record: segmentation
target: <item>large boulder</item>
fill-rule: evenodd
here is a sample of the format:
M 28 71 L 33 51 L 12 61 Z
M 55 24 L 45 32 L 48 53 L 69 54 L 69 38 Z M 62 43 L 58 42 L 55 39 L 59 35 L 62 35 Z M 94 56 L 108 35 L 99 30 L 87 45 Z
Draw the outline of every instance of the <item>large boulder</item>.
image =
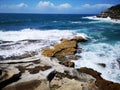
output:
M 45 48 L 43 52 L 42 51 L 42 55 L 50 57 L 60 56 L 73 55 L 75 54 L 77 46 L 77 42 L 76 41 L 66 40 L 62 40 L 60 44 L 56 44 L 55 43 L 54 48 L 48 48 L 50 47 Z
M 84 67 L 77 70 L 80 72 L 81 72 L 91 75 L 95 78 L 96 78 L 96 84 L 98 88 L 98 90 L 120 90 L 120 84 L 118 83 L 114 83 L 110 81 L 106 80 L 101 77 L 101 73 L 98 72 L 93 70 L 93 69 L 88 68 Z
M 69 40 L 67 39 L 61 39 L 61 43 L 57 44 L 54 45 L 53 48 L 48 47 L 44 49 L 44 52 L 43 50 L 42 55 L 49 57 L 63 56 L 70 55 L 74 55 L 77 51 L 78 45 L 77 47 L 78 42 L 82 42 L 87 40 L 86 39 L 80 36 L 76 37 L 75 37 Z

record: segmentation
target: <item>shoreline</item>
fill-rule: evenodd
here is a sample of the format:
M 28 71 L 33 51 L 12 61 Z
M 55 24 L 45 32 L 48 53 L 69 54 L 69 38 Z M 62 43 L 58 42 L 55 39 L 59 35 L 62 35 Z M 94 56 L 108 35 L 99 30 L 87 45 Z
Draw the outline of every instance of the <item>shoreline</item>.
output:
M 19 90 L 23 89 L 23 90 L 27 89 L 32 90 L 38 90 L 42 89 L 51 90 L 62 90 L 60 89 L 68 90 L 72 90 L 74 86 L 74 89 L 77 90 L 82 90 L 85 88 L 89 90 L 91 89 L 94 90 L 105 90 L 110 88 L 110 90 L 119 90 L 120 86 L 120 84 L 105 80 L 100 76 L 100 73 L 95 71 L 95 70 L 89 68 L 85 68 L 75 69 L 74 67 L 74 63 L 70 60 L 78 57 L 75 57 L 75 53 L 77 52 L 78 48 L 77 44 L 80 42 L 84 42 L 87 41 L 83 38 L 79 37 L 75 37 L 69 40 L 67 39 L 62 39 L 60 43 L 54 45 L 54 48 L 48 48 L 43 50 L 42 55 L 39 54 L 39 59 L 35 61 L 31 61 L 19 63 L 19 60 L 18 62 L 8 63 L 1 64 L 2 71 L 3 70 L 5 70 L 7 76 L 6 78 L 2 78 L 2 75 L 1 78 L 5 80 L 4 81 L 8 80 L 13 76 L 19 73 L 22 74 L 17 77 L 17 78 L 21 78 L 16 82 L 13 82 L 2 89 L 3 90 Z M 31 86 L 34 82 L 34 86 L 32 88 Z M 10 75 L 9 73 L 11 73 L 11 77 Z M 15 80 L 13 79 L 12 79 L 13 81 Z M 75 86 L 72 85 L 76 84 L 75 85 Z M 44 57 L 47 56 L 49 57 Z M 53 77 L 52 79 L 50 78 Z M 66 57 L 67 55 L 67 59 Z M 25 60 L 24 58 L 23 60 Z M 0 82 L 2 82 L 1 80 Z M 74 49 L 71 49 L 72 48 Z
M 84 18 L 92 20 L 96 20 L 103 21 L 107 22 L 120 24 L 120 19 L 113 19 L 109 17 L 109 16 L 105 18 L 94 16 L 89 16 L 85 17 L 82 18 Z

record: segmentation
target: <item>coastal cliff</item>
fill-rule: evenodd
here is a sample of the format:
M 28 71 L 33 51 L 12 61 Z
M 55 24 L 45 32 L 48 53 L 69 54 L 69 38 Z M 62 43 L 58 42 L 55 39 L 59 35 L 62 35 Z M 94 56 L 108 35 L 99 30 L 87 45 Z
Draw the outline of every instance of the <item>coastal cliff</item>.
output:
M 112 19 L 116 19 L 120 20 L 120 4 L 113 6 L 102 12 L 98 15 L 96 16 L 100 18 L 105 18 L 110 17 Z

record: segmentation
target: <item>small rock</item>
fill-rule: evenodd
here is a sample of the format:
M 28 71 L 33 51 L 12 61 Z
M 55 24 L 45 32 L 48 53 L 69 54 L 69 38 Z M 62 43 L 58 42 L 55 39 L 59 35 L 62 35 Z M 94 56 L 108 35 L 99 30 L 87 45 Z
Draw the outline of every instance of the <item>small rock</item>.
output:
M 53 79 L 57 72 L 56 71 L 55 69 L 54 71 L 50 72 L 48 76 L 47 75 L 47 79 L 50 83 L 52 79 Z
M 51 68 L 51 66 L 36 66 L 33 68 L 26 68 L 26 70 L 28 70 L 30 74 L 35 74 L 39 73 L 40 69 L 42 71 L 44 71 Z
M 65 57 L 69 60 L 79 60 L 77 59 L 81 58 L 81 56 L 75 55 L 68 55 Z
M 102 63 L 99 63 L 97 64 L 104 68 L 106 67 L 106 64 Z
M 66 60 L 65 61 L 59 62 L 59 63 L 68 67 L 74 67 L 75 66 L 74 62 L 73 62 Z
M 77 36 L 72 39 L 70 40 L 74 40 L 78 42 L 86 42 L 87 40 L 88 39 L 81 37 L 83 36 Z
M 2 75 L 2 70 L 0 68 L 0 75 Z

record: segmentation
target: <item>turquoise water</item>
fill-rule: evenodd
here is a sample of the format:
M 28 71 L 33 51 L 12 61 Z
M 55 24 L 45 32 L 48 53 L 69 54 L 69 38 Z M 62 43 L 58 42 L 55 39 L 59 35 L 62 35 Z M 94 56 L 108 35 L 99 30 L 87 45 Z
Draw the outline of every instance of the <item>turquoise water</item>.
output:
M 120 83 L 120 23 L 115 21 L 100 19 L 94 19 L 93 16 L 95 15 L 83 15 L 61 14 L 0 14 L 0 60 L 5 60 L 11 57 L 19 56 L 27 53 L 38 52 L 40 51 L 46 46 L 52 45 L 57 42 L 62 38 L 70 38 L 74 36 L 79 35 L 87 36 L 88 40 L 88 42 L 80 44 L 78 45 L 83 48 L 83 49 L 82 53 L 76 53 L 81 56 L 83 57 L 79 60 L 75 61 L 76 65 L 76 68 L 85 67 L 92 68 L 102 73 L 102 77 L 109 80 Z M 102 63 L 106 64 L 106 65 L 105 69 L 97 64 Z M 91 17 L 93 18 L 88 18 Z

